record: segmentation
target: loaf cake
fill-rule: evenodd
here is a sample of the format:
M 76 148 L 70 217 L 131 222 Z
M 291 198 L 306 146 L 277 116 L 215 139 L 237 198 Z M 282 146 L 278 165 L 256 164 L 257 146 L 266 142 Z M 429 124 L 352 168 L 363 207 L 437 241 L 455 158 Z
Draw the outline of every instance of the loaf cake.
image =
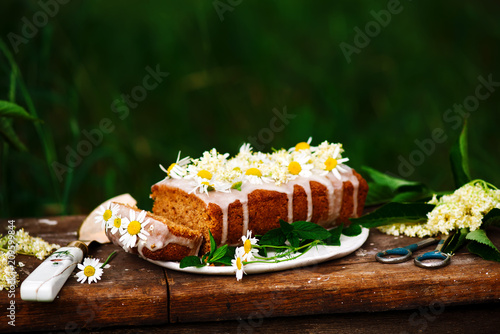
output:
M 187 256 L 194 255 L 198 255 L 203 238 L 201 233 L 157 215 L 126 204 L 111 202 L 108 208 L 104 208 L 104 210 L 109 210 L 109 218 L 105 227 L 106 234 L 110 241 L 117 245 L 122 247 L 126 252 L 137 254 L 141 257 L 150 260 L 173 261 L 178 261 Z
M 349 160 L 342 157 L 343 149 L 341 144 L 324 142 L 317 146 L 311 146 L 311 138 L 306 142 L 302 142 L 289 149 L 276 150 L 271 153 L 254 152 L 249 144 L 242 145 L 237 155 L 231 158 L 226 154 L 220 154 L 214 149 L 206 152 L 198 159 L 180 158 L 167 169 L 159 165 L 168 174 L 165 178 L 152 186 L 153 213 L 192 230 L 201 232 L 203 238 L 200 255 L 210 250 L 209 230 L 218 245 L 236 245 L 241 242 L 241 236 L 250 231 L 255 235 L 261 235 L 272 229 L 279 227 L 279 219 L 290 223 L 301 220 L 313 222 L 326 228 L 336 227 L 342 223 L 348 225 L 350 217 L 357 217 L 361 215 L 368 190 L 367 182 L 355 171 L 343 163 Z

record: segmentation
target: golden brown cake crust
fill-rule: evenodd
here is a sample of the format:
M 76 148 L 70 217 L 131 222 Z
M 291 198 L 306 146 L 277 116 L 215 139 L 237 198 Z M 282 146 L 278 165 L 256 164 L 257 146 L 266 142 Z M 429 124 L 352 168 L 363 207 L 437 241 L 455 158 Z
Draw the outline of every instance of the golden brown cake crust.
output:
M 209 235 L 210 230 L 217 244 L 239 244 L 245 230 L 252 231 L 252 235 L 262 235 L 272 229 L 280 227 L 279 220 L 290 221 L 289 209 L 293 215 L 293 221 L 306 220 L 309 216 L 311 221 L 326 227 L 333 227 L 342 224 L 349 224 L 349 218 L 361 215 L 368 189 L 367 183 L 359 174 L 352 170 L 352 176 L 340 183 L 326 178 L 330 183 L 325 185 L 314 180 L 308 181 L 310 190 L 299 184 L 293 184 L 293 192 L 290 196 L 283 192 L 270 190 L 258 189 L 249 192 L 247 196 L 247 203 L 243 204 L 240 200 L 236 199 L 223 208 L 216 204 L 211 202 L 208 196 L 208 204 L 195 194 L 188 194 L 185 190 L 172 186 L 168 182 L 155 184 L 152 188 L 153 212 L 179 224 L 201 232 L 203 239 L 200 255 L 210 250 Z M 331 197 L 337 197 L 337 212 L 332 219 Z M 309 203 L 307 191 L 310 191 L 310 198 L 313 203 Z M 246 206 L 247 222 L 245 227 L 245 204 Z M 293 200 L 289 208 L 288 198 Z M 308 212 L 308 207 L 312 207 L 312 212 Z M 332 196 L 332 189 L 336 189 Z
M 293 198 L 293 217 L 295 221 L 304 221 L 307 219 L 308 203 L 307 194 L 303 187 L 299 185 L 294 185 Z
M 260 190 L 255 190 L 248 195 L 248 204 L 249 218 L 248 229 L 253 232 L 254 235 L 261 235 L 272 229 L 280 227 L 279 223 L 279 219 L 288 220 L 288 199 L 286 194 L 274 191 Z
M 355 175 L 358 180 L 359 184 L 358 188 L 358 192 L 357 213 L 357 217 L 358 217 L 362 216 L 365 202 L 368 192 L 369 189 L 367 181 L 358 173 L 354 170 L 352 170 L 353 174 Z

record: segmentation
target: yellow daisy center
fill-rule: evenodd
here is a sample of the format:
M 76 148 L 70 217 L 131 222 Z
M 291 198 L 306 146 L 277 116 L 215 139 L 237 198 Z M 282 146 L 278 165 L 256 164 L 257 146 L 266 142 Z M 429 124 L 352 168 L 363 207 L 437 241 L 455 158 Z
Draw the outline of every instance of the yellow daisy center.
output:
M 295 147 L 296 152 L 297 151 L 310 148 L 310 145 L 306 142 L 302 142 L 298 143 Z
M 238 257 L 236 261 L 236 265 L 238 270 L 241 270 L 242 268 L 242 262 L 240 257 Z
M 298 162 L 294 161 L 291 161 L 288 167 L 288 171 L 293 175 L 297 175 L 301 172 L 302 168 L 300 164 Z
M 127 232 L 131 235 L 136 235 L 140 232 L 141 228 L 141 224 L 139 221 L 133 220 L 135 221 L 131 221 L 127 228 Z
M 176 163 L 172 163 L 167 170 L 168 175 L 170 175 L 172 169 L 175 167 Z
M 252 249 L 252 245 L 250 239 L 246 239 L 248 240 L 245 240 L 244 245 L 244 250 L 246 254 L 250 253 L 251 249 Z
M 108 209 L 103 213 L 103 217 L 105 221 L 108 221 L 112 216 L 112 211 L 109 209 Z
M 234 166 L 233 171 L 240 172 L 241 172 L 241 168 L 239 167 L 235 167 Z
M 88 277 L 90 277 L 94 276 L 95 272 L 95 268 L 92 266 L 89 265 L 84 268 L 84 275 Z
M 114 227 L 119 228 L 121 227 L 121 218 L 115 218 L 113 224 Z
M 262 175 L 261 171 L 257 168 L 250 168 L 244 173 L 247 175 L 253 175 L 258 177 L 262 177 Z
M 212 177 L 212 173 L 208 172 L 210 171 L 205 170 L 201 170 L 197 173 L 197 177 L 198 176 L 205 179 L 211 179 Z
M 325 170 L 330 171 L 334 169 L 337 165 L 337 160 L 333 158 L 329 157 L 325 162 Z

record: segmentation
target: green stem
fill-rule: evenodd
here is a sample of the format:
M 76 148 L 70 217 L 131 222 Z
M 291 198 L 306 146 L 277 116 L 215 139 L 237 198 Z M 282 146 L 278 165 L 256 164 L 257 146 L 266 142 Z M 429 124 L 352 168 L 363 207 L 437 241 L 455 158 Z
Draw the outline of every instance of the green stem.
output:
M 304 252 L 297 255 L 293 257 L 280 260 L 273 261 L 273 262 L 278 263 L 293 260 L 303 255 L 313 247 L 312 242 Z M 262 260 L 264 261 L 254 261 L 244 262 L 244 264 L 257 263 L 268 263 L 271 261 L 266 261 Z M 268 258 L 266 259 L 271 259 L 276 258 L 274 257 L 272 258 Z
M 102 264 L 101 268 L 104 268 L 107 263 L 111 260 L 112 256 L 116 254 L 116 251 L 113 251 L 108 257 L 104 263 Z
M 271 260 L 276 259 L 283 258 L 290 254 L 292 254 L 296 252 L 305 248 L 306 248 L 306 251 L 293 258 L 286 259 L 283 261 L 287 261 L 293 259 L 294 259 L 302 255 L 314 246 L 318 244 L 319 242 L 320 241 L 316 240 L 309 243 L 299 247 L 283 246 L 262 246 L 260 247 L 281 248 L 286 248 L 290 250 L 272 257 L 260 257 L 256 256 L 257 259 L 264 260 L 260 262 L 269 262 L 264 259 Z M 283 262 L 281 261 L 276 261 L 279 262 Z
M 35 122 L 34 125 L 43 147 L 46 162 L 52 182 L 56 198 L 60 201 L 60 186 L 55 174 L 52 170 L 52 164 L 56 159 L 56 152 L 54 142 L 46 129 L 39 122 Z M 11 67 L 12 71 L 16 74 L 17 80 L 16 84 L 20 91 L 20 92 L 24 99 L 28 110 L 32 115 L 38 118 L 35 106 L 25 85 L 21 74 L 12 54 L 1 38 L 0 41 L 0 49 L 7 59 Z M 12 88 L 9 93 L 11 98 L 13 93 Z

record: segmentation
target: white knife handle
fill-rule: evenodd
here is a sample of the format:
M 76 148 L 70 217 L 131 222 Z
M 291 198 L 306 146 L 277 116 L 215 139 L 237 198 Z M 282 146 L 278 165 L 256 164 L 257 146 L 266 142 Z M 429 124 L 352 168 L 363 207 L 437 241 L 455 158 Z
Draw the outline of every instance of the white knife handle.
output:
M 21 299 L 29 301 L 52 302 L 55 298 L 66 281 L 78 263 L 80 263 L 87 252 L 87 247 L 84 243 L 76 241 L 71 243 L 66 247 L 62 247 L 54 252 L 43 262 L 25 279 L 21 285 L 20 291 Z

